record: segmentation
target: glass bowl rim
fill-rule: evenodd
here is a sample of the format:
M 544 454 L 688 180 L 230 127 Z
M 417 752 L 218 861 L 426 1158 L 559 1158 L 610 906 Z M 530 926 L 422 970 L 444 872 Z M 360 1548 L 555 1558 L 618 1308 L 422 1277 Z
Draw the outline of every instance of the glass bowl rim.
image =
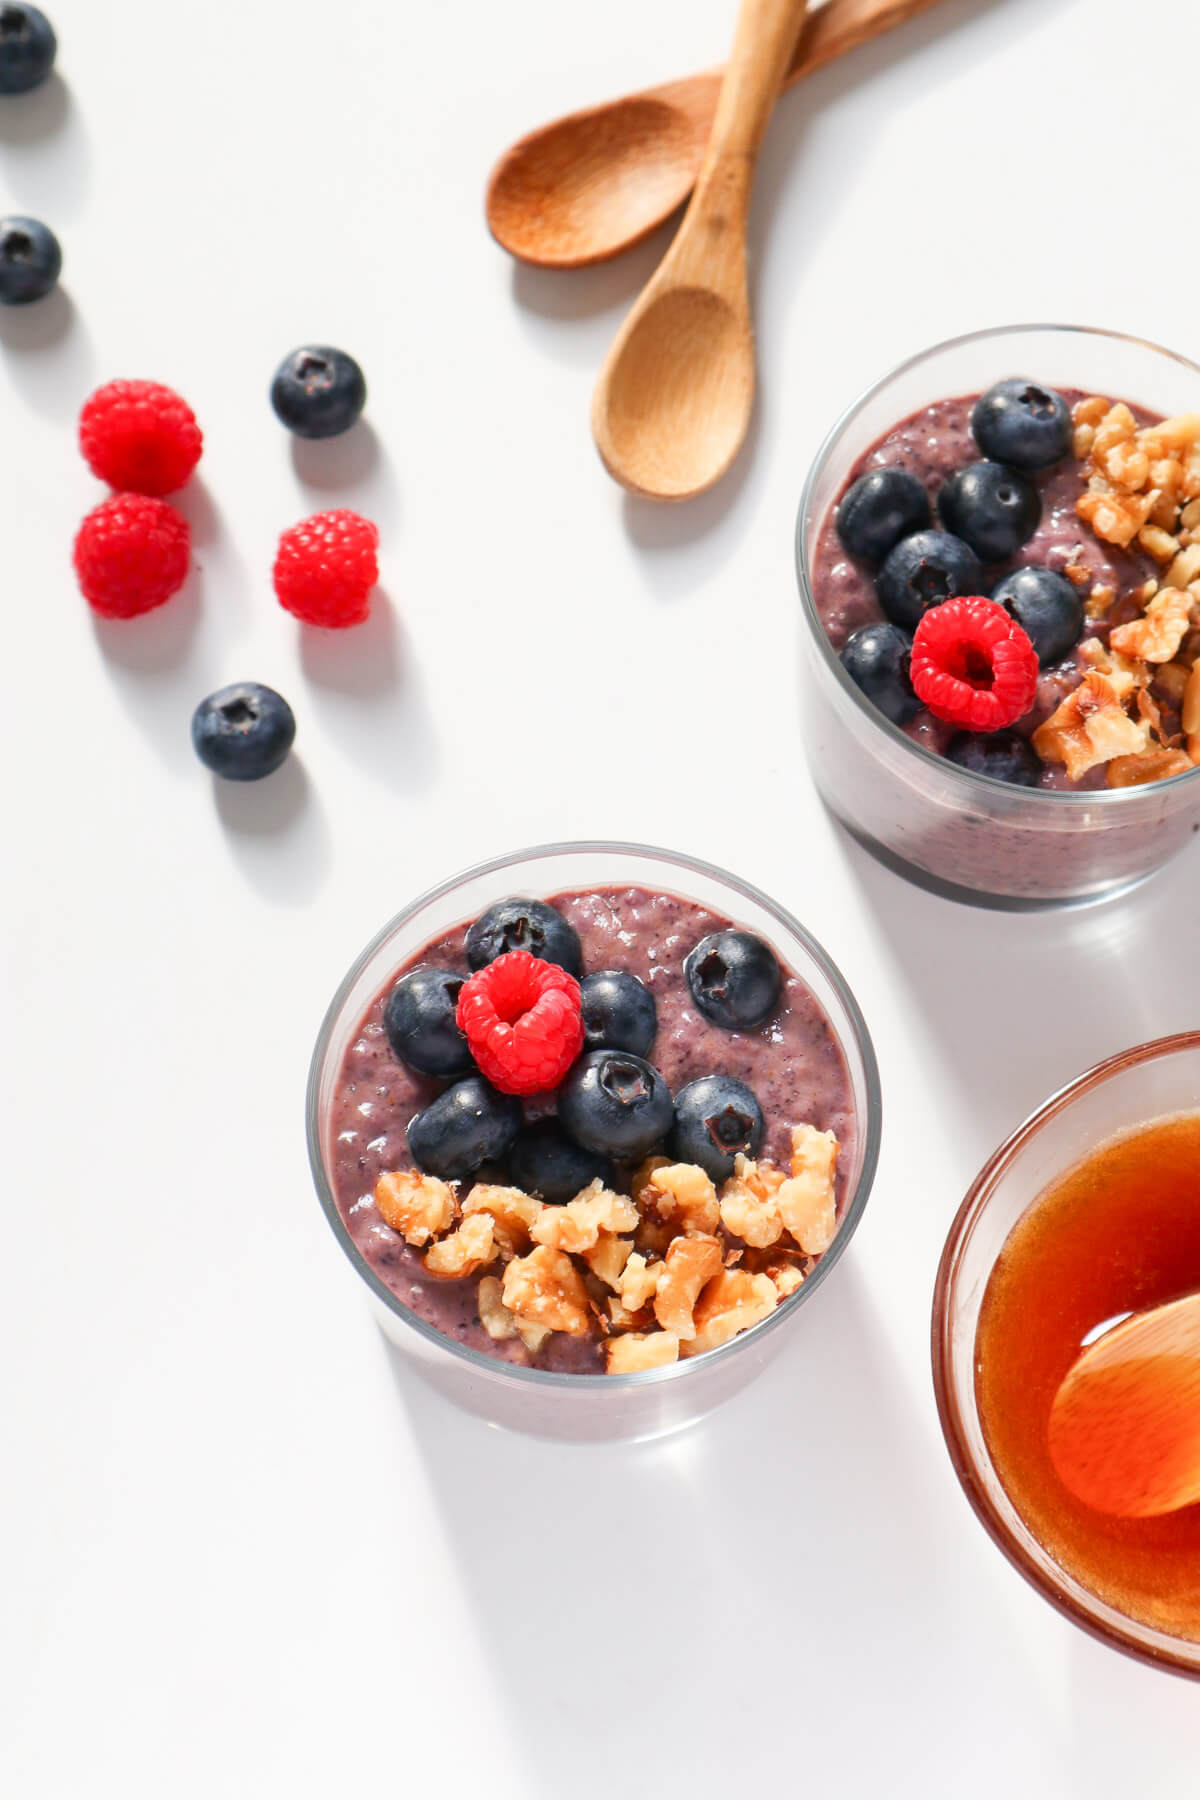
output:
M 1130 1620 L 1128 1632 L 1091 1609 L 1086 1591 L 1079 1582 L 1080 1595 L 1066 1586 L 1066 1571 L 1061 1582 L 1030 1558 L 995 1505 L 977 1471 L 978 1462 L 968 1442 L 951 1375 L 956 1360 L 949 1330 L 949 1304 L 965 1244 L 990 1202 L 997 1182 L 1028 1142 L 1077 1099 L 1130 1068 L 1200 1048 L 1200 1030 L 1190 1030 L 1147 1041 L 1102 1060 L 1060 1087 L 1009 1134 L 976 1175 L 953 1219 L 939 1260 L 931 1312 L 931 1356 L 933 1385 L 939 1421 L 952 1466 L 967 1499 L 981 1525 L 1014 1568 L 1066 1618 L 1098 1640 L 1151 1666 L 1200 1680 L 1200 1642 L 1178 1652 L 1145 1642 L 1136 1621 Z M 996 1485 L 1007 1494 L 997 1471 Z
M 874 708 L 847 674 L 830 642 L 818 612 L 807 573 L 809 541 L 807 523 L 814 490 L 844 432 L 880 392 L 901 375 L 940 354 L 973 344 L 1033 332 L 1102 338 L 1136 346 L 1163 357 L 1200 378 L 1200 364 L 1148 338 L 1103 327 L 1052 322 L 1031 322 L 987 327 L 951 336 L 908 356 L 879 376 L 842 411 L 823 439 L 812 462 L 801 493 L 794 536 L 796 571 L 804 618 L 826 668 L 863 716 L 906 754 L 915 756 L 945 778 L 947 771 L 981 794 L 1014 791 L 1011 785 L 953 763 L 912 739 Z M 1147 785 L 1080 790 L 1032 788 L 1019 790 L 1022 800 L 1067 810 L 1097 805 L 1113 809 L 1146 795 Z M 1170 786 L 1182 785 L 1200 776 L 1200 763 L 1195 768 L 1170 779 Z M 1154 783 L 1149 789 L 1165 788 L 1168 783 Z M 814 522 L 814 536 L 824 518 Z
M 823 946 L 785 909 L 752 884 L 707 861 L 649 845 L 611 840 L 578 840 L 535 845 L 472 865 L 428 888 L 396 913 L 356 956 L 325 1011 L 310 1062 L 305 1098 L 306 1130 L 310 1167 L 322 1210 L 343 1250 L 379 1302 L 434 1346 L 454 1356 L 469 1367 L 536 1389 L 612 1394 L 682 1379 L 693 1369 L 710 1369 L 784 1322 L 822 1282 L 841 1257 L 860 1222 L 876 1175 L 881 1140 L 882 1096 L 877 1059 L 864 1016 L 846 980 Z M 861 1060 L 866 1097 L 865 1117 L 854 1119 L 863 1143 L 862 1169 L 833 1241 L 799 1289 L 755 1327 L 696 1358 L 626 1375 L 594 1375 L 533 1369 L 503 1362 L 451 1339 L 407 1309 L 362 1258 L 341 1217 L 324 1168 L 318 1107 L 321 1073 L 339 1015 L 362 971 L 387 940 L 428 906 L 474 880 L 531 860 L 583 854 L 651 857 L 718 882 L 760 907 L 797 940 L 834 990 L 848 1018 L 854 1050 Z M 841 1033 L 834 1033 L 845 1057 Z

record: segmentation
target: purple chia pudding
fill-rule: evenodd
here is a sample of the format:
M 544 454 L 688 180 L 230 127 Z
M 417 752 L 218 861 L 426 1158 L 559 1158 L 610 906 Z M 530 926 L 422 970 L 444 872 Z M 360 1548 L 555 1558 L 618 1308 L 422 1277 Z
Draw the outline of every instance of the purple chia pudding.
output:
M 1111 630 L 1139 614 L 1131 595 L 1159 571 L 1159 565 L 1144 551 L 1120 549 L 1099 539 L 1080 518 L 1075 506 L 1088 485 L 1083 466 L 1069 455 L 1051 468 L 1028 472 L 1041 500 L 1041 519 L 1033 534 L 1009 560 L 985 565 L 982 592 L 990 594 L 1007 575 L 1020 567 L 1043 567 L 1064 576 L 1069 567 L 1084 594 L 1093 587 L 1114 588 L 1119 600 L 1101 617 L 1085 620 L 1081 642 L 1056 664 L 1040 672 L 1034 705 L 1011 729 L 1027 741 L 1091 667 L 1081 646 L 1094 638 L 1107 648 Z M 837 501 L 860 476 L 879 468 L 901 468 L 914 474 L 924 485 L 932 508 L 945 478 L 981 456 L 971 433 L 970 416 L 979 394 L 935 401 L 888 430 L 851 468 Z M 856 631 L 886 619 L 875 589 L 876 567 L 849 554 L 838 538 L 836 501 L 818 534 L 812 578 L 818 609 L 833 648 L 839 653 Z M 959 730 L 923 709 L 900 729 L 917 743 L 942 756 Z M 1036 785 L 1043 789 L 1093 789 L 1105 786 L 1105 767 L 1100 765 L 1072 781 L 1061 763 L 1042 763 Z M 1157 423 L 1160 415 L 1130 406 L 1139 424 Z M 1079 390 L 1059 389 L 1070 407 L 1086 397 Z
M 1200 830 L 1200 736 L 1187 725 L 1187 684 L 1200 652 L 1200 612 L 1183 620 L 1168 588 L 1199 595 L 1190 496 L 1196 493 L 1200 368 L 1153 345 L 1097 330 L 1031 326 L 996 329 L 949 341 L 912 358 L 868 390 L 831 433 L 809 475 L 798 514 L 797 563 L 805 622 L 802 724 L 810 765 L 826 807 L 865 848 L 902 876 L 948 898 L 1015 910 L 1096 900 L 1122 891 L 1159 868 Z M 944 592 L 1007 599 L 1039 660 L 1031 705 L 1002 731 L 972 733 L 933 716 L 912 687 L 908 650 L 924 611 Z M 1009 456 L 994 444 L 998 396 L 1009 396 L 1027 434 L 1033 411 L 1054 422 L 1049 442 L 1009 437 Z M 904 538 L 926 529 L 975 542 L 938 545 L 936 555 L 958 561 L 947 590 L 926 542 L 903 553 Z M 1091 454 L 1106 458 L 1115 443 L 1145 466 L 1127 487 Z M 963 640 L 961 668 L 946 660 L 943 669 L 979 688 L 989 683 Z M 838 529 L 838 513 L 855 481 L 895 469 L 894 480 L 858 490 Z M 1010 534 L 994 531 L 984 504 L 990 498 L 1009 507 Z M 1163 607 L 1172 629 L 1153 641 Z M 1165 455 L 1179 459 L 1159 487 Z M 1145 509 L 1121 511 L 1129 492 Z
M 550 901 L 579 934 L 584 972 L 626 970 L 647 985 L 657 1005 L 658 1033 L 648 1056 L 674 1093 L 694 1079 L 713 1073 L 734 1074 L 754 1091 L 762 1107 L 766 1126 L 760 1156 L 788 1169 L 791 1127 L 805 1123 L 834 1134 L 840 1146 L 835 1194 L 839 1222 L 847 1203 L 847 1173 L 854 1162 L 855 1122 L 846 1060 L 825 1014 L 806 985 L 781 963 L 782 987 L 773 1014 L 751 1031 L 727 1031 L 711 1023 L 696 1006 L 684 973 L 684 959 L 702 937 L 727 928 L 730 921 L 684 898 L 631 885 L 556 894 Z M 428 943 L 394 971 L 368 1006 L 340 1064 L 325 1129 L 329 1177 L 336 1205 L 360 1257 L 404 1306 L 444 1335 L 491 1358 L 564 1373 L 599 1374 L 605 1369 L 601 1337 L 576 1337 L 557 1330 L 532 1354 L 519 1339 L 496 1340 L 482 1327 L 478 1297 L 481 1271 L 461 1280 L 430 1276 L 419 1252 L 383 1221 L 372 1196 L 380 1175 L 414 1167 L 406 1136 L 411 1122 L 448 1084 L 416 1073 L 395 1057 L 384 1027 L 384 1007 L 398 977 L 422 965 L 468 975 L 465 937 L 468 921 Z M 553 1111 L 553 1095 L 523 1102 L 527 1121 Z M 614 1187 L 628 1194 L 633 1170 L 619 1166 Z M 476 1172 L 480 1180 L 505 1182 L 503 1168 L 485 1167 Z M 735 1258 L 744 1247 L 721 1229 L 726 1251 Z M 805 1274 L 817 1259 L 798 1257 L 798 1268 Z M 462 1181 L 460 1198 L 466 1197 L 476 1177 Z

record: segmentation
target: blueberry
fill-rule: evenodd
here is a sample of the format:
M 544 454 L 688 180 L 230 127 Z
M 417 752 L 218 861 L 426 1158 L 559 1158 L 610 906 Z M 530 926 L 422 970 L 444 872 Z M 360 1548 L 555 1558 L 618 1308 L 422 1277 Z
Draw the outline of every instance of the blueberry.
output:
M 841 660 L 847 672 L 866 697 L 889 720 L 898 725 L 907 724 L 921 709 L 921 703 L 915 694 L 910 678 L 911 636 L 889 622 L 866 626 L 851 637 L 841 651 Z
M 902 540 L 889 554 L 875 581 L 880 605 L 890 621 L 912 633 L 926 611 L 950 598 L 977 595 L 982 591 L 982 568 L 973 550 L 959 538 L 938 530 L 924 530 Z
M 27 4 L 2 4 L 0 8 L 0 94 L 11 95 L 27 91 L 41 84 L 48 76 L 54 64 L 57 46 L 55 33 L 47 18 L 37 7 Z
M 714 1074 L 692 1081 L 676 1095 L 670 1151 L 679 1161 L 700 1165 L 715 1183 L 728 1180 L 733 1174 L 738 1153 L 755 1159 L 762 1145 L 765 1123 L 758 1099 L 747 1085 L 732 1076 Z
M 442 1078 L 464 1074 L 474 1066 L 467 1042 L 456 1021 L 456 1005 L 466 977 L 444 969 L 422 966 L 402 975 L 391 991 L 384 1008 L 383 1023 L 391 1049 L 399 1060 L 419 1072 Z
M 523 950 L 538 958 L 558 965 L 577 976 L 583 963 L 578 934 L 565 918 L 551 906 L 538 900 L 510 897 L 494 903 L 472 924 L 466 935 L 466 953 L 472 970 L 484 967 L 501 955 L 514 950 Z
M 648 1055 L 657 1034 L 657 1007 L 650 990 L 635 976 L 625 971 L 601 971 L 588 976 L 581 982 L 581 1003 L 586 1049 L 609 1048 L 623 1050 L 642 1057 Z
M 481 1076 L 475 1075 L 452 1085 L 409 1123 L 407 1137 L 409 1151 L 419 1169 L 447 1181 L 463 1179 L 483 1163 L 503 1158 L 516 1136 L 523 1117 L 519 1101 L 492 1088 Z
M 1020 377 L 999 382 L 978 399 L 971 413 L 971 428 L 977 445 L 984 456 L 1020 469 L 1042 469 L 1061 459 L 1072 446 L 1073 432 L 1071 416 L 1066 401 L 1056 392 Z
M 1029 566 L 1013 571 L 995 588 L 991 597 L 1014 617 L 1030 637 L 1043 669 L 1059 662 L 1078 644 L 1084 628 L 1085 612 L 1082 598 L 1066 578 L 1044 567 Z
M 1041 769 L 1040 761 L 1029 743 L 1012 733 L 999 732 L 990 735 L 960 734 L 952 740 L 946 752 L 948 759 L 965 769 L 1009 784 L 1030 787 L 1038 785 Z
M 586 1149 L 621 1160 L 639 1160 L 662 1142 L 671 1128 L 673 1117 L 672 1095 L 662 1075 L 651 1064 L 627 1052 L 604 1049 L 585 1053 L 572 1068 L 558 1092 L 558 1117 L 569 1137 Z
M 366 383 L 360 366 L 349 354 L 329 346 L 306 346 L 292 352 L 277 369 L 270 390 L 271 404 L 282 423 L 296 436 L 307 439 L 322 439 L 343 433 L 359 418 L 366 401 Z
M 259 683 L 241 682 L 217 690 L 198 705 L 192 717 L 191 732 L 193 745 L 200 760 L 216 775 L 232 781 L 253 781 L 269 775 L 283 763 L 293 744 L 296 729 L 294 716 L 288 703 L 275 691 Z
M 759 1025 L 775 1009 L 782 981 L 778 959 L 763 940 L 745 931 L 730 929 L 704 937 L 685 959 L 684 970 L 695 1004 L 708 1020 L 728 1030 L 739 1031 Z
M 885 467 L 868 472 L 852 484 L 839 503 L 836 519 L 836 529 L 843 546 L 853 554 L 870 561 L 881 561 L 902 538 L 931 525 L 931 510 L 925 487 L 915 475 L 898 467 Z
M 983 460 L 966 465 L 949 476 L 938 492 L 937 502 L 940 519 L 947 529 L 966 542 L 983 562 L 1000 562 L 1013 555 L 1035 532 L 1041 517 L 1041 499 L 1035 486 L 1027 476 L 1002 463 Z
M 531 1126 L 518 1135 L 509 1154 L 508 1169 L 512 1182 L 523 1191 L 534 1194 L 551 1204 L 560 1204 L 571 1200 L 597 1178 L 610 1187 L 615 1177 L 612 1164 L 607 1158 L 585 1149 L 568 1138 L 555 1120 L 545 1119 Z
M 34 218 L 12 215 L 0 219 L 0 305 L 22 305 L 42 299 L 55 287 L 62 269 L 62 253 L 57 239 L 47 226 Z

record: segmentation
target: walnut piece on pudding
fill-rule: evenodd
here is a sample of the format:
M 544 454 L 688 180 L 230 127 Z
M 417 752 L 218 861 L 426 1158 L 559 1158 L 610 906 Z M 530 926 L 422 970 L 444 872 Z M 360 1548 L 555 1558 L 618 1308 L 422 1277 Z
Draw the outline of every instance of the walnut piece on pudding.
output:
M 622 1274 L 633 1250 L 633 1238 L 618 1236 L 606 1231 L 602 1231 L 595 1245 L 582 1253 L 583 1259 L 596 1277 L 614 1290 L 618 1288 Z
M 1171 587 L 1162 589 L 1150 599 L 1142 617 L 1113 629 L 1109 637 L 1112 648 L 1122 654 L 1157 664 L 1173 661 L 1189 628 L 1193 601 L 1189 590 Z
M 776 1196 L 784 1178 L 782 1172 L 766 1161 L 759 1163 L 740 1155 L 735 1159 L 735 1173 L 722 1188 L 720 1202 L 721 1221 L 728 1232 L 754 1248 L 764 1248 L 776 1242 L 783 1232 L 784 1227 Z
M 441 1180 L 412 1169 L 381 1174 L 376 1184 L 373 1197 L 376 1209 L 387 1225 L 402 1236 L 409 1245 L 420 1247 L 447 1230 L 454 1220 L 456 1205 L 453 1190 Z
M 1151 678 L 1151 672 L 1144 663 L 1105 648 L 1098 638 L 1084 639 L 1079 648 L 1079 653 L 1098 673 L 1102 674 L 1119 700 L 1125 700 L 1134 690 L 1145 686 Z
M 1093 767 L 1119 756 L 1139 754 L 1149 748 L 1149 728 L 1128 718 L 1111 683 L 1095 669 L 1086 674 L 1080 686 L 1068 694 L 1050 717 L 1033 733 L 1033 747 L 1044 762 L 1064 762 L 1069 778 L 1077 780 Z
M 481 1325 L 494 1341 L 510 1340 L 517 1335 L 517 1322 L 515 1317 L 503 1303 L 501 1282 L 496 1276 L 486 1276 L 481 1279 L 477 1293 L 477 1302 Z
M 822 1254 L 833 1240 L 837 1227 L 834 1175 L 840 1146 L 832 1131 L 820 1132 L 807 1123 L 792 1130 L 792 1176 L 783 1182 L 775 1196 L 786 1230 L 807 1255 Z
M 659 1325 L 680 1340 L 689 1340 L 695 1336 L 693 1312 L 701 1291 L 709 1280 L 723 1268 L 723 1247 L 716 1237 L 694 1235 L 677 1237 L 669 1248 L 661 1270 L 654 1299 L 654 1312 Z
M 499 1253 L 495 1238 L 494 1222 L 488 1214 L 480 1213 L 463 1220 L 458 1230 L 430 1246 L 424 1258 L 424 1267 L 429 1273 L 444 1278 L 464 1278 L 495 1261 Z
M 596 1247 L 602 1232 L 632 1234 L 639 1221 L 638 1210 L 631 1200 L 606 1188 L 597 1178 L 568 1204 L 544 1207 L 530 1234 L 536 1243 L 572 1254 L 582 1254 Z
M 606 1367 L 609 1374 L 629 1373 L 666 1366 L 679 1360 L 680 1340 L 670 1332 L 661 1330 L 648 1333 L 629 1332 L 609 1340 L 606 1349 Z
M 543 1209 L 543 1203 L 520 1189 L 492 1184 L 481 1183 L 474 1186 L 462 1204 L 463 1217 L 486 1214 L 493 1219 L 495 1241 L 500 1251 L 507 1259 L 528 1247 L 531 1232 Z
M 664 1164 L 653 1171 L 643 1191 L 642 1204 L 652 1209 L 665 1221 L 682 1226 L 683 1231 L 702 1234 L 715 1232 L 720 1223 L 720 1209 L 714 1184 L 704 1170 L 693 1164 Z
M 1193 766 L 1191 758 L 1181 750 L 1156 746 L 1139 754 L 1114 758 L 1108 765 L 1106 780 L 1109 787 L 1127 787 L 1165 779 L 1189 771 Z
M 779 1294 L 769 1276 L 736 1269 L 725 1269 L 715 1276 L 701 1293 L 694 1312 L 695 1337 L 681 1345 L 681 1354 L 691 1356 L 719 1346 L 767 1317 L 779 1303 Z
M 628 1258 L 617 1286 L 617 1292 L 622 1305 L 631 1313 L 638 1313 L 655 1295 L 663 1267 L 662 1263 L 650 1264 L 642 1253 L 634 1251 Z
M 567 1254 L 550 1246 L 538 1245 L 528 1256 L 511 1261 L 505 1270 L 502 1291 L 503 1304 L 520 1320 L 575 1336 L 589 1336 L 592 1329 L 592 1316 L 583 1279 Z

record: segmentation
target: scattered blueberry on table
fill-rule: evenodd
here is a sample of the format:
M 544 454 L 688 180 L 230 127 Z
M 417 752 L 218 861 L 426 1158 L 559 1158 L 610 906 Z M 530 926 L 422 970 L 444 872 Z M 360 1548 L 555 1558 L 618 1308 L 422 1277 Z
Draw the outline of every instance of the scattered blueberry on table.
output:
M 56 287 L 62 268 L 62 251 L 55 234 L 41 221 L 21 215 L 10 215 L 0 219 L 0 304 L 11 306 L 28 304 L 42 299 Z
M 238 682 L 208 695 L 197 707 L 193 715 L 191 733 L 197 756 L 215 775 L 227 780 L 243 782 L 260 780 L 277 770 L 286 758 L 294 742 L 296 727 L 291 707 L 275 690 L 256 682 Z

